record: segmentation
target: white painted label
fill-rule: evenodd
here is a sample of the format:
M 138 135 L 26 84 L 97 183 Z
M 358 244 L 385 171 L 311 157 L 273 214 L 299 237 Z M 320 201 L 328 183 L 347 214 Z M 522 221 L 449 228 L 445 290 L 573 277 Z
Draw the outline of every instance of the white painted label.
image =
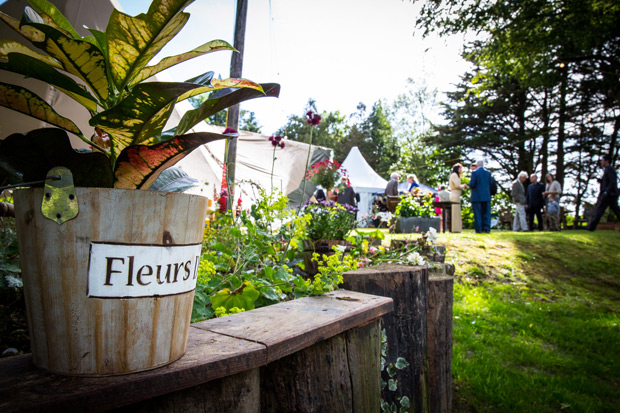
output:
M 182 246 L 119 245 L 117 244 L 91 243 L 90 250 L 90 260 L 88 272 L 88 297 L 112 297 L 116 298 L 162 296 L 183 293 L 195 289 L 201 250 L 201 244 Z

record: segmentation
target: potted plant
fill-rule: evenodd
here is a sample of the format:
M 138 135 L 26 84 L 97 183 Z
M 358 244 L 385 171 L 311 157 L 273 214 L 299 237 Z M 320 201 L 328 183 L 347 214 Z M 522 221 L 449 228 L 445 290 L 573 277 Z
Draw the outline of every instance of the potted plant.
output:
M 341 165 L 338 161 L 325 160 L 311 165 L 306 174 L 306 179 L 310 180 L 317 185 L 320 185 L 327 193 L 327 200 L 333 200 L 334 196 L 334 189 L 335 183 L 341 178 Z
M 104 32 L 90 29 L 92 36 L 81 37 L 54 5 L 45 0 L 33 0 L 20 21 L 1 13 L 0 19 L 46 54 L 42 54 L 13 41 L 2 41 L 0 68 L 42 81 L 68 95 L 85 107 L 96 133 L 89 139 L 71 120 L 57 113 L 46 101 L 23 87 L 0 82 L 0 105 L 45 121 L 54 127 L 10 136 L 0 143 L 0 166 L 5 182 L 31 187 L 45 180 L 45 187 L 15 191 L 15 207 L 34 364 L 55 373 L 78 375 L 104 375 L 130 373 L 168 364 L 184 355 L 207 205 L 207 198 L 175 193 L 135 190 L 148 189 L 162 171 L 203 143 L 236 135 L 232 130 L 223 135 L 211 133 L 187 133 L 194 125 L 218 111 L 250 98 L 279 95 L 278 84 L 259 84 L 243 79 L 214 79 L 212 71 L 180 83 L 145 81 L 177 63 L 218 50 L 235 50 L 222 40 L 210 41 L 190 51 L 149 65 L 153 57 L 181 30 L 189 16 L 184 10 L 192 0 L 154 0 L 147 12 L 134 17 L 114 10 Z M 185 113 L 176 127 L 163 131 L 177 102 L 202 93 L 211 93 L 199 108 Z M 93 151 L 77 152 L 71 147 L 67 131 L 92 146 Z
M 421 196 L 414 196 L 411 194 L 402 197 L 395 210 L 396 223 L 395 224 L 395 232 L 400 233 L 423 232 L 428 232 L 430 228 L 435 228 L 437 231 L 440 227 L 440 218 L 434 216 L 433 203 L 433 195 L 429 193 Z
M 333 255 L 333 246 L 339 246 L 345 250 L 350 247 L 350 242 L 346 241 L 348 235 L 355 227 L 355 213 L 357 209 L 348 205 L 337 204 L 332 201 L 324 201 L 317 203 L 307 203 L 302 212 L 307 216 L 306 238 L 303 243 L 304 249 L 304 258 L 305 272 L 311 275 L 317 274 L 318 269 L 317 262 L 312 259 L 314 253 L 326 255 Z

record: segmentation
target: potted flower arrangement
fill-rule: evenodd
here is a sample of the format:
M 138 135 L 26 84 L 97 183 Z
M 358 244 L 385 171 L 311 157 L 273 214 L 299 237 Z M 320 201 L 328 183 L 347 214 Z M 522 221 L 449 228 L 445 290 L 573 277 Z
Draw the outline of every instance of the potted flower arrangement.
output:
M 428 232 L 430 228 L 440 229 L 440 218 L 434 216 L 433 203 L 433 195 L 429 193 L 417 198 L 410 194 L 404 196 L 396 207 L 395 212 L 396 221 L 395 226 L 395 232 L 399 233 L 422 232 Z
M 333 254 L 333 246 L 339 246 L 345 249 L 350 246 L 350 242 L 346 241 L 347 236 L 355 227 L 355 216 L 356 208 L 346 205 L 337 204 L 332 201 L 324 201 L 317 203 L 310 203 L 305 206 L 303 212 L 307 217 L 307 223 L 304 243 L 304 258 L 305 272 L 312 275 L 316 274 L 318 269 L 316 262 L 312 259 L 313 253 L 317 253 L 325 255 L 329 255 Z
M 341 165 L 338 161 L 325 160 L 311 165 L 306 174 L 306 179 L 310 180 L 317 185 L 319 185 L 328 192 L 326 193 L 328 201 L 334 196 L 330 196 L 333 192 L 335 184 L 341 177 Z
M 92 36 L 82 37 L 54 5 L 45 0 L 32 0 L 21 21 L 0 13 L 0 19 L 45 54 L 9 40 L 2 40 L 0 68 L 49 84 L 84 106 L 96 133 L 90 138 L 70 119 L 56 112 L 45 100 L 23 87 L 0 82 L 0 105 L 46 122 L 54 127 L 9 136 L 0 143 L 0 170 L 5 182 L 34 188 L 15 191 L 15 210 L 34 364 L 55 373 L 93 376 L 130 373 L 165 365 L 181 357 L 185 351 L 207 204 L 207 198 L 183 194 L 135 190 L 148 189 L 161 172 L 200 145 L 216 139 L 230 138 L 236 133 L 187 133 L 196 123 L 219 111 L 250 98 L 279 95 L 278 84 L 259 84 L 243 79 L 214 79 L 212 71 L 180 83 L 145 81 L 154 75 L 178 63 L 219 50 L 235 50 L 223 40 L 210 41 L 190 51 L 150 64 L 153 57 L 182 29 L 190 15 L 183 11 L 193 0 L 153 0 L 148 12 L 132 17 L 114 9 L 104 32 L 90 29 Z M 199 108 L 185 113 L 176 127 L 164 130 L 177 102 L 202 93 L 211 93 Z M 67 132 L 88 143 L 94 150 L 79 153 L 71 147 Z

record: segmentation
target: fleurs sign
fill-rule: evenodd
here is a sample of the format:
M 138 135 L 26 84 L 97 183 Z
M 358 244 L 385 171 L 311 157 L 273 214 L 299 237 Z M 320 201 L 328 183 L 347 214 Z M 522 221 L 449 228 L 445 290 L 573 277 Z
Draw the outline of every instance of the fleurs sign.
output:
M 201 244 L 178 246 L 124 245 L 100 243 L 91 243 L 90 252 L 90 260 L 88 272 L 88 296 L 106 298 L 162 296 L 183 293 L 195 289 L 201 250 Z

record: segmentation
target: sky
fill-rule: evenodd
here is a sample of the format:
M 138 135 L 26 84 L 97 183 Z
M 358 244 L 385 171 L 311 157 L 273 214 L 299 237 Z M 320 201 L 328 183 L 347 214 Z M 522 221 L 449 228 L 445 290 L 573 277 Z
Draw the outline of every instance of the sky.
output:
M 242 109 L 254 111 L 264 134 L 269 135 L 286 124 L 289 114 L 303 115 L 308 98 L 315 99 L 318 112 L 339 110 L 346 115 L 353 113 L 361 101 L 369 107 L 380 98 L 391 102 L 405 90 L 407 78 L 412 78 L 442 92 L 452 90 L 468 66 L 459 56 L 463 45 L 463 38 L 440 39 L 436 37 L 422 39 L 421 34 L 414 34 L 414 24 L 421 3 L 404 0 L 316 0 L 311 2 L 298 0 L 249 0 L 243 68 L 243 77 L 258 82 L 275 82 L 281 85 L 280 97 L 256 99 L 242 104 Z M 221 39 L 233 44 L 236 2 L 232 0 L 197 0 L 185 10 L 192 15 L 185 27 L 155 60 L 190 50 L 210 40 Z M 222 77 L 229 77 L 231 52 L 225 51 L 202 56 L 180 64 L 163 72 L 162 80 L 182 81 L 211 70 Z M 126 13 L 134 15 L 148 10 L 149 0 L 118 0 Z

